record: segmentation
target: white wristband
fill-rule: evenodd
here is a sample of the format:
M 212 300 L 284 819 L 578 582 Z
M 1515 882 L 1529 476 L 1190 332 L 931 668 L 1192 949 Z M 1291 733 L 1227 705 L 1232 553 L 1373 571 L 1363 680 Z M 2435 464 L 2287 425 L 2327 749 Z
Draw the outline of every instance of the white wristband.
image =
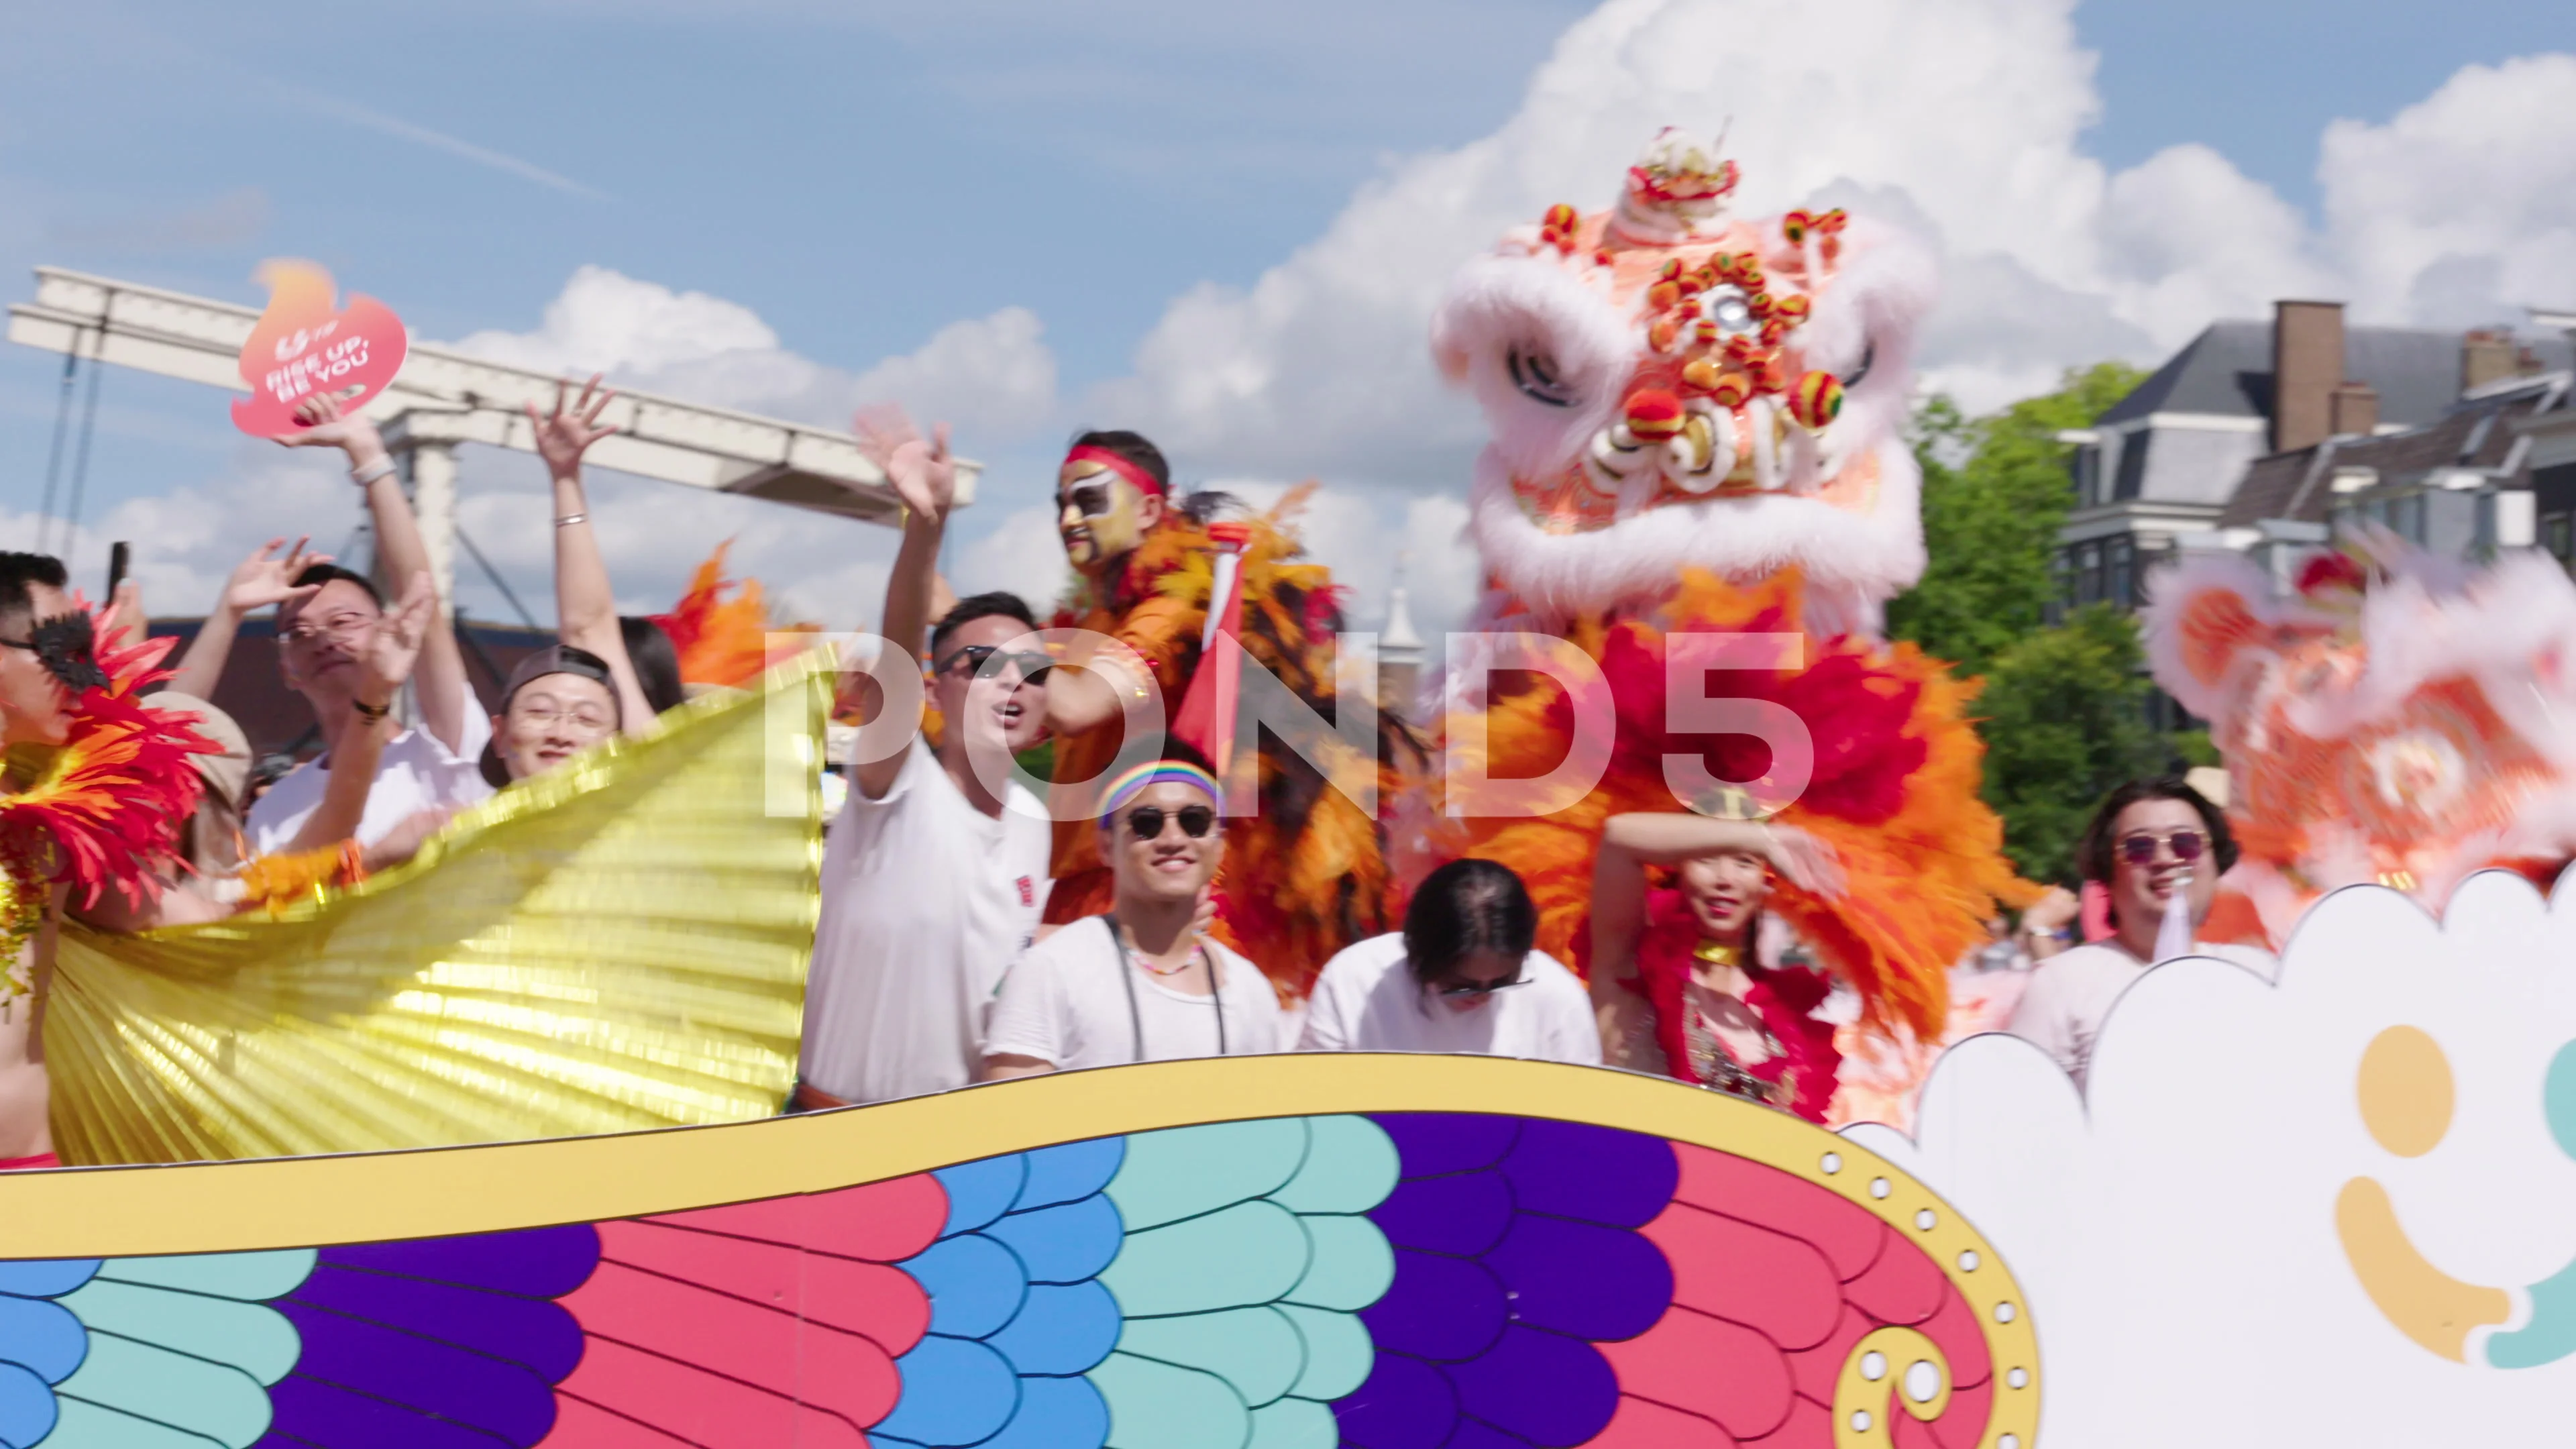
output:
M 363 487 L 396 472 L 397 466 L 391 456 L 386 456 L 352 471 L 350 476 L 354 484 Z

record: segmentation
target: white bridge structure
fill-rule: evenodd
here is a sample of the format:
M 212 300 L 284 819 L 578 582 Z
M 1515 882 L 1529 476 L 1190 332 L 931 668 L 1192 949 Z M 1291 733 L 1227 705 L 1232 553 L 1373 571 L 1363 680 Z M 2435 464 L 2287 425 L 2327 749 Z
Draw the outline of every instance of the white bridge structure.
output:
M 621 428 L 585 455 L 589 465 L 667 482 L 754 497 L 881 525 L 900 526 L 903 505 L 851 435 L 809 425 L 621 389 L 602 419 Z M 366 407 L 400 464 L 424 535 L 442 607 L 453 608 L 457 445 L 470 442 L 533 452 L 524 403 L 552 408 L 558 376 L 491 362 L 415 340 L 396 380 Z M 35 299 L 9 306 L 7 340 L 103 365 L 110 364 L 245 392 L 237 358 L 262 312 L 254 308 L 51 267 L 37 267 Z M 979 465 L 959 460 L 958 503 L 970 503 Z

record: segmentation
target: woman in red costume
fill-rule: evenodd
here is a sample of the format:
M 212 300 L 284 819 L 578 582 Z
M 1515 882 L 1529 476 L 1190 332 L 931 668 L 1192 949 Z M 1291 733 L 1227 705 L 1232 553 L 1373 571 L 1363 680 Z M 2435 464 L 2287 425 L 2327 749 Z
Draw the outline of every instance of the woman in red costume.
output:
M 1626 813 L 1607 821 L 1595 865 L 1590 934 L 1590 978 L 1609 1064 L 1673 1077 L 1822 1122 L 1836 1090 L 1839 1062 L 1834 1025 L 1814 1015 L 1832 989 L 1825 975 L 1788 959 L 1763 929 L 1774 873 L 1810 891 L 1828 888 L 1836 873 L 1831 851 L 1801 829 L 1685 813 Z M 1651 889 L 1649 871 L 1669 866 L 1673 885 Z

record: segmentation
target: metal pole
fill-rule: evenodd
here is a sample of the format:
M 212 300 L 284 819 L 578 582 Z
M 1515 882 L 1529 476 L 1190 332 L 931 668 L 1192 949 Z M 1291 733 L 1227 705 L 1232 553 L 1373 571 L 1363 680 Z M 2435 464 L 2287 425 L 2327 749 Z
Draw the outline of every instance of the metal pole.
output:
M 412 506 L 423 540 L 441 613 L 452 620 L 454 613 L 455 518 L 457 466 L 452 443 L 415 438 L 407 451 Z
M 43 499 L 38 518 L 36 548 L 39 553 L 48 552 L 47 543 L 51 533 L 57 494 L 57 482 L 71 409 L 72 395 L 79 357 L 78 341 L 76 337 L 73 345 L 66 349 L 64 367 L 59 389 L 57 417 L 48 458 Z
M 102 374 L 105 332 L 97 332 L 86 389 L 82 424 L 75 456 L 61 550 L 67 559 L 77 543 L 77 534 L 83 509 L 86 474 L 89 461 Z

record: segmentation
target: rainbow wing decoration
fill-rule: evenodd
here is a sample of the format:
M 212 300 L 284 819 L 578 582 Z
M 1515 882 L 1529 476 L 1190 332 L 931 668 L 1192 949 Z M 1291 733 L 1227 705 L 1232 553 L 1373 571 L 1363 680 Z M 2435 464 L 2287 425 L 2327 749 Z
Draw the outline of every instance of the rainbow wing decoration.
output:
M 363 1449 L 834 1446 L 862 1449 L 1514 1449 L 1519 1446 L 2020 1449 L 2037 1423 L 2035 1341 L 2006 1268 L 1948 1207 L 1861 1149 L 1790 1118 L 1650 1079 L 1513 1062 L 1395 1059 L 1397 1110 L 1249 1117 L 1045 1142 L 858 1183 L 608 1217 L 329 1245 L 0 1262 L 0 1445 Z M 815 1117 L 684 1132 L 333 1160 L 24 1176 L 0 1181 L 0 1207 L 89 1210 L 107 1236 L 192 1192 L 207 1221 L 151 1228 L 159 1248 L 336 1219 L 358 1230 L 443 1212 L 472 1227 L 617 1194 L 705 1195 L 1004 1135 L 1181 1100 L 1210 1115 L 1315 1093 L 1349 1059 L 1287 1058 L 1122 1068 Z M 265 1215 L 263 1195 L 292 1180 L 312 1199 Z M 1638 1128 L 1650 1118 L 1691 1119 L 1697 1142 Z M 1602 1122 L 1537 1116 L 1546 1097 Z M 48 1217 L 47 1250 L 84 1234 Z M 452 1183 L 447 1204 L 415 1200 L 428 1182 Z M 1102 1078 L 1158 1088 L 1102 1097 Z

